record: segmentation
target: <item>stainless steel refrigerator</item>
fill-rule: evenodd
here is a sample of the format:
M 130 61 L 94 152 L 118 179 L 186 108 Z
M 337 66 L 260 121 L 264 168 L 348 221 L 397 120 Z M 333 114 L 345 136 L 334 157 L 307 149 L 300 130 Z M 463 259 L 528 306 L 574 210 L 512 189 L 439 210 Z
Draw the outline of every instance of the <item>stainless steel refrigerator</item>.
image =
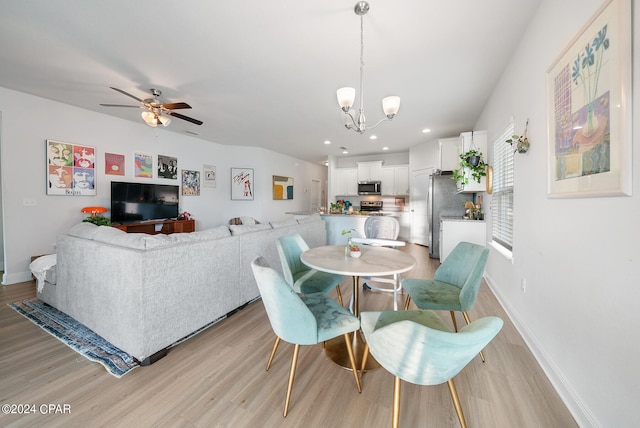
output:
M 451 175 L 434 175 L 429 176 L 429 185 L 427 197 L 427 219 L 429 226 L 429 256 L 432 258 L 439 258 L 440 235 L 440 221 L 441 217 L 463 217 L 465 212 L 464 201 L 472 199 L 472 195 L 457 192 L 457 186 Z

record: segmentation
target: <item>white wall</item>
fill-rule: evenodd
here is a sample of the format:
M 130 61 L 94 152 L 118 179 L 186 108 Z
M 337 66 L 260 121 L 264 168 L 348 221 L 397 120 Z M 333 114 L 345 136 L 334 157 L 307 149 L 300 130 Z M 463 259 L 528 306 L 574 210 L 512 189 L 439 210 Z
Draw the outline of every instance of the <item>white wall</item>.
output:
M 110 180 L 179 184 L 179 180 L 133 178 L 133 153 L 137 151 L 154 155 L 154 164 L 158 154 L 178 157 L 178 169 L 202 170 L 203 163 L 215 165 L 217 174 L 217 188 L 201 187 L 201 196 L 180 196 L 180 210 L 189 212 L 196 218 L 196 229 L 200 230 L 227 223 L 230 218 L 238 216 L 252 216 L 262 222 L 288 219 L 285 212 L 309 210 L 311 181 L 315 179 L 326 185 L 327 171 L 325 167 L 259 148 L 220 145 L 177 133 L 115 118 L 5 89 L 0 87 L 0 110 L 3 115 L 0 144 L 1 155 L 2 197 L 4 212 L 5 268 L 3 283 L 8 284 L 30 279 L 28 268 L 31 256 L 53 252 L 56 237 L 87 216 L 79 211 L 82 207 L 97 205 L 110 207 Z M 49 139 L 96 147 L 97 196 L 46 196 L 46 157 L 45 142 Z M 254 168 L 255 201 L 230 201 L 230 171 L 232 167 Z M 294 177 L 294 199 L 286 201 L 272 199 L 272 175 Z M 104 152 L 125 154 L 126 158 L 125 177 L 104 175 Z M 24 198 L 36 200 L 36 207 L 23 207 Z
M 516 133 L 521 133 L 529 117 L 530 152 L 515 156 L 514 247 L 512 262 L 493 249 L 490 255 L 486 273 L 491 286 L 572 411 L 580 426 L 620 427 L 637 426 L 637 416 L 634 411 L 640 392 L 640 343 L 636 329 L 640 323 L 638 274 L 640 270 L 640 256 L 638 216 L 640 209 L 640 150 L 633 152 L 633 197 L 618 197 L 575 199 L 547 199 L 546 71 L 565 47 L 602 4 L 602 0 L 544 0 L 530 23 L 508 67 L 489 100 L 474 129 L 488 129 L 490 141 L 514 116 Z M 634 34 L 634 100 L 640 99 L 640 36 Z M 640 108 L 636 105 L 633 124 L 640 124 Z M 633 14 L 635 27 L 640 23 L 640 13 L 637 7 Z M 520 289 L 523 278 L 527 285 L 525 293 Z M 518 29 L 504 29 L 516 37 Z M 637 149 L 638 137 L 635 132 L 633 144 Z

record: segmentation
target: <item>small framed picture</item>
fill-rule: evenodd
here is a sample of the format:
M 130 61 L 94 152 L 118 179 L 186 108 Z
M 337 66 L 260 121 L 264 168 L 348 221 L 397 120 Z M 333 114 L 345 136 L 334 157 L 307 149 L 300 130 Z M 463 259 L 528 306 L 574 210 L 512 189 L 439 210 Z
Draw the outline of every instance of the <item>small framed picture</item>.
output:
M 231 168 L 231 200 L 254 200 L 254 170 L 251 168 Z

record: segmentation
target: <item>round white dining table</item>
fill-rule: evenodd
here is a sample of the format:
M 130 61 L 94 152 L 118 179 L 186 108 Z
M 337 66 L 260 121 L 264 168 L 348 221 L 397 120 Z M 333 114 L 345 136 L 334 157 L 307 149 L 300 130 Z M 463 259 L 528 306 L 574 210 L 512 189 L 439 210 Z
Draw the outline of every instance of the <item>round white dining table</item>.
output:
M 355 316 L 359 316 L 360 311 L 359 304 L 359 280 L 360 276 L 375 277 L 398 274 L 409 271 L 416 266 L 416 259 L 409 254 L 392 248 L 361 245 L 361 255 L 358 259 L 351 257 L 345 249 L 346 245 L 331 245 L 312 248 L 302 253 L 300 259 L 307 266 L 313 269 L 353 277 L 353 306 L 352 310 Z M 327 342 L 325 346 L 325 351 L 329 357 L 338 364 L 349 369 L 350 365 L 344 342 L 344 337 L 340 336 Z M 361 363 L 364 346 L 361 335 L 357 331 L 353 339 L 353 348 L 357 365 Z M 370 356 L 367 361 L 367 370 L 379 367 L 378 363 Z

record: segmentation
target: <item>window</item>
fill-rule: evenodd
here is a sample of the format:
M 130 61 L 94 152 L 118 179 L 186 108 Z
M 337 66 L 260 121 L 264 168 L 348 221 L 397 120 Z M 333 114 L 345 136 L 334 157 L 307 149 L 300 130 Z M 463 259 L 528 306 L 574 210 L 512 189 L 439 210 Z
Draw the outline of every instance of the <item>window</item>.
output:
M 497 135 L 493 142 L 494 154 L 493 190 L 491 206 L 492 210 L 492 240 L 496 243 L 511 251 L 513 243 L 513 186 L 514 166 L 513 147 L 504 141 L 512 137 L 514 130 L 514 125 L 512 121 L 504 130 Z

